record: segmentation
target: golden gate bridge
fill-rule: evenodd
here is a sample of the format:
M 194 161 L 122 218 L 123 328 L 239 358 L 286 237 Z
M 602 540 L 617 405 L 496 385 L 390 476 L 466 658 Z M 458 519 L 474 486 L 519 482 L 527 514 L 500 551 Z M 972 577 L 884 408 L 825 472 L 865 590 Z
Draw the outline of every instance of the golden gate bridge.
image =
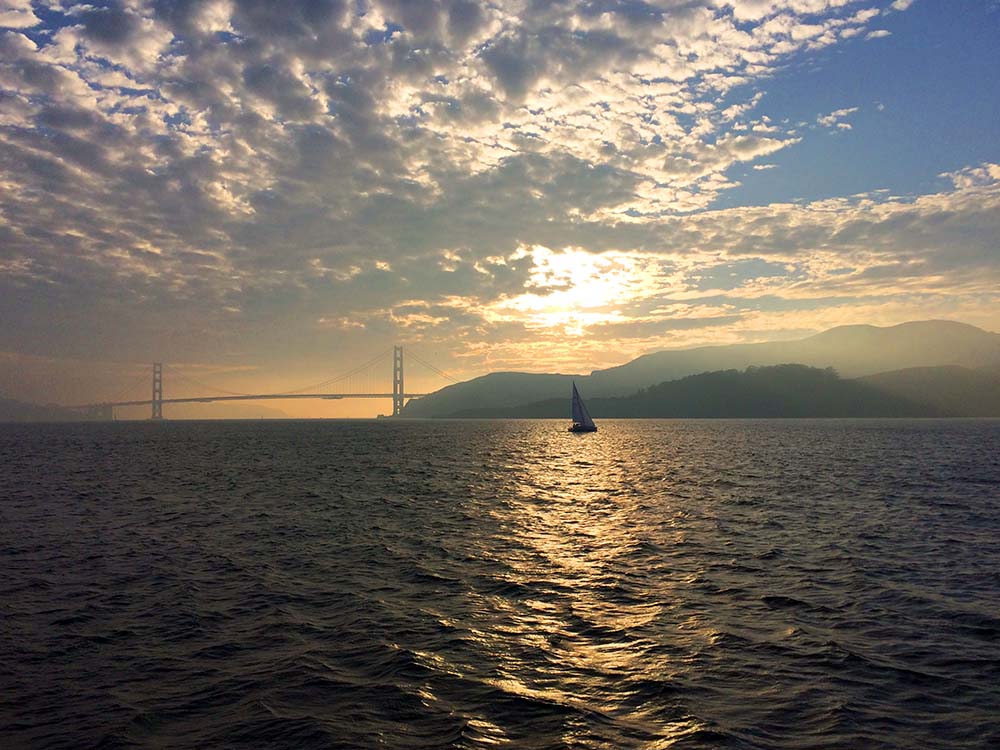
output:
M 114 420 L 114 409 L 118 407 L 150 406 L 150 420 L 164 419 L 163 408 L 166 404 L 201 403 L 264 400 L 307 399 L 339 400 L 344 399 L 392 399 L 392 415 L 399 417 L 407 400 L 428 394 L 406 391 L 404 385 L 404 350 L 402 346 L 394 346 L 392 350 L 392 388 L 389 392 L 375 375 L 376 369 L 391 353 L 387 350 L 351 370 L 324 381 L 288 391 L 264 393 L 242 393 L 207 385 L 162 362 L 152 363 L 150 398 L 125 400 L 121 398 L 67 407 L 97 419 Z M 203 395 L 176 397 L 164 397 L 164 377 L 165 373 L 184 384 L 202 389 Z M 444 380 L 456 383 L 460 381 L 409 351 L 406 356 Z

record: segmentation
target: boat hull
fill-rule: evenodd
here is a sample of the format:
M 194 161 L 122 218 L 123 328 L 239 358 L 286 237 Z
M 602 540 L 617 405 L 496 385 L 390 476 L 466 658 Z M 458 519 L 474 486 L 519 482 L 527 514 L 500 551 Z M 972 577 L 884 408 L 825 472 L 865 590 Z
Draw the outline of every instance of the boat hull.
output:
M 569 432 L 580 433 L 585 433 L 594 432 L 598 431 L 596 426 L 574 425 L 568 429 Z

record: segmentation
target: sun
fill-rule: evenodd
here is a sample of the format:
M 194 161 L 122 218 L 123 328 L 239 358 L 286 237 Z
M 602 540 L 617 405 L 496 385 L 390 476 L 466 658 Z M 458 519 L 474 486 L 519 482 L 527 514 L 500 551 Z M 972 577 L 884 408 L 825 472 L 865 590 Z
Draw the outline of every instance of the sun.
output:
M 627 320 L 622 309 L 656 293 L 662 275 L 659 264 L 653 259 L 634 253 L 611 251 L 597 254 L 573 246 L 556 251 L 538 245 L 520 248 L 513 258 L 532 257 L 533 267 L 522 293 L 502 298 L 488 311 L 495 320 L 520 322 L 530 329 L 554 329 L 571 336 L 583 336 L 589 327 Z

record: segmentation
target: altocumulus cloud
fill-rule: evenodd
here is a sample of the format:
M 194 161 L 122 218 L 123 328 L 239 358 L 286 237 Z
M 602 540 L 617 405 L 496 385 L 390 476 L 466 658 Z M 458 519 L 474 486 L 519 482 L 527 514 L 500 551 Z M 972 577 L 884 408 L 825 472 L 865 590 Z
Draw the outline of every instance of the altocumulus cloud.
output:
M 0 6 L 0 311 L 6 321 L 0 348 L 27 354 L 153 359 L 168 345 L 176 357 L 304 355 L 317 336 L 340 337 L 348 350 L 374 338 L 435 342 L 477 370 L 489 350 L 491 364 L 546 366 L 561 363 L 566 336 L 586 339 L 594 365 L 672 341 L 735 340 L 753 332 L 809 329 L 867 314 L 884 321 L 932 311 L 961 296 L 951 314 L 981 310 L 997 300 L 1000 167 L 980 164 L 944 177 L 939 192 L 914 198 L 875 193 L 816 202 L 713 209 L 719 197 L 737 185 L 733 167 L 768 168 L 760 160 L 795 148 L 816 129 L 759 115 L 768 80 L 790 62 L 849 39 L 885 36 L 875 25 L 910 5 L 840 0 L 697 0 L 569 2 L 166 0 L 87 4 L 9 0 Z M 812 116 L 822 126 L 846 129 L 858 103 Z

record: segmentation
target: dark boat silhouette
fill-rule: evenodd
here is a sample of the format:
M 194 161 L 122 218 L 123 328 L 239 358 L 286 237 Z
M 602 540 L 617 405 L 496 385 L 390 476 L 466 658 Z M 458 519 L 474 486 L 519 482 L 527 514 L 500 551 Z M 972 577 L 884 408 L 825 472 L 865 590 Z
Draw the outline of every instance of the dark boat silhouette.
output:
M 573 424 L 568 431 L 573 432 L 596 432 L 597 428 L 578 392 L 574 381 L 572 388 L 572 414 Z

